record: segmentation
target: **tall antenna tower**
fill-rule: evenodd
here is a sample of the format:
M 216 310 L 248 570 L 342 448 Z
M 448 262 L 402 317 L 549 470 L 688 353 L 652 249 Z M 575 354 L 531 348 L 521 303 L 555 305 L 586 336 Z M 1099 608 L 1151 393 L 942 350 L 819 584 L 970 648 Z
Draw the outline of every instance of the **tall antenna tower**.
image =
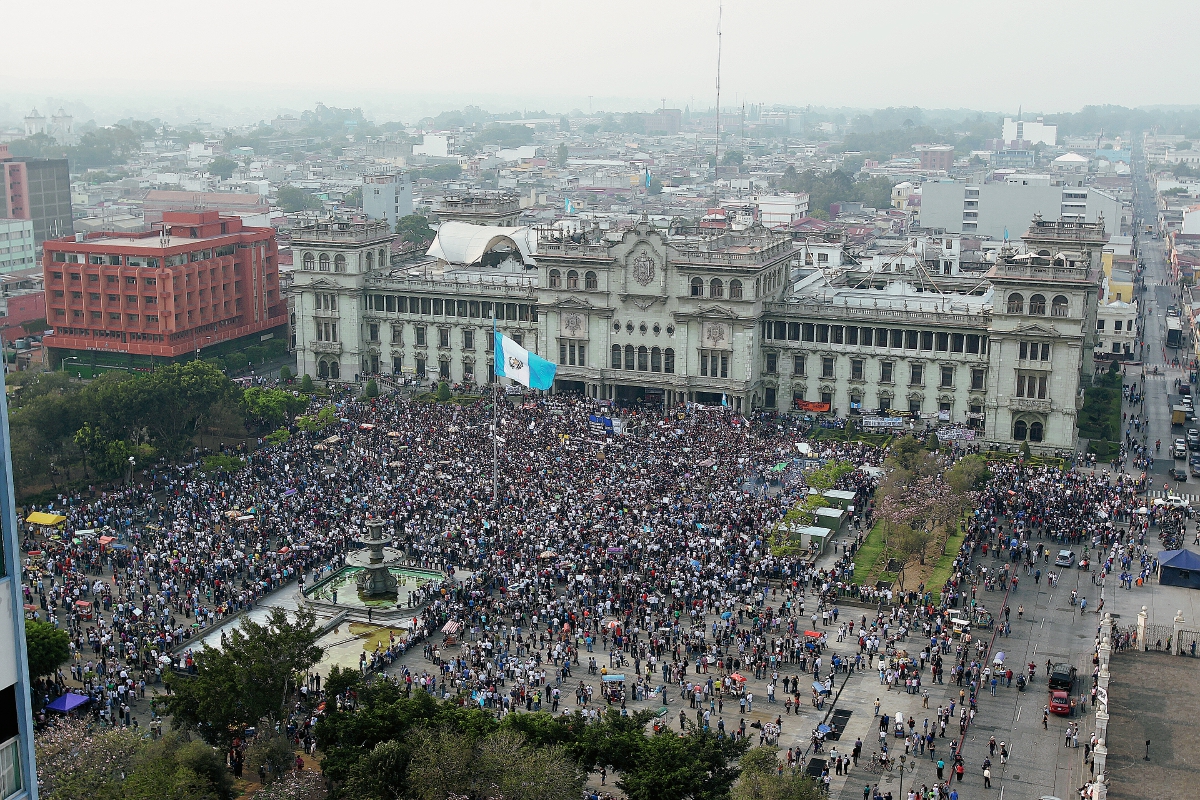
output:
M 714 176 L 719 160 L 720 124 L 720 81 L 721 59 L 721 24 L 723 9 L 723 4 L 719 2 L 718 23 L 717 29 L 718 45 L 716 83 L 716 114 L 715 133 L 716 135 L 714 153 Z

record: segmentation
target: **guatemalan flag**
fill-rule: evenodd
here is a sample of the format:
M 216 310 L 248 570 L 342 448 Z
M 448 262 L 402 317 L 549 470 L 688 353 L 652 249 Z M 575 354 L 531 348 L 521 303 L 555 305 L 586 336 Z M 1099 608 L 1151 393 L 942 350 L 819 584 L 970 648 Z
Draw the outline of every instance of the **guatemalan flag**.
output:
M 552 387 L 556 372 L 556 365 L 528 351 L 510 338 L 498 331 L 494 332 L 494 351 L 496 356 L 495 373 L 498 377 L 506 377 L 525 386 L 536 389 L 547 390 Z

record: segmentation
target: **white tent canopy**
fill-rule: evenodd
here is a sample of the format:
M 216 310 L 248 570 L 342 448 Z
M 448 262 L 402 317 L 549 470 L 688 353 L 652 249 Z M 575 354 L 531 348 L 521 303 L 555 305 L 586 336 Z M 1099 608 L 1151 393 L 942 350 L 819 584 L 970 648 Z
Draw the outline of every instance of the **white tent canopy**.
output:
M 535 263 L 533 256 L 536 252 L 536 232 L 527 226 L 517 227 L 503 227 L 483 226 L 453 221 L 447 221 L 441 225 L 427 254 L 452 265 L 471 265 L 480 262 L 486 253 L 510 251 L 513 258 L 527 264 Z

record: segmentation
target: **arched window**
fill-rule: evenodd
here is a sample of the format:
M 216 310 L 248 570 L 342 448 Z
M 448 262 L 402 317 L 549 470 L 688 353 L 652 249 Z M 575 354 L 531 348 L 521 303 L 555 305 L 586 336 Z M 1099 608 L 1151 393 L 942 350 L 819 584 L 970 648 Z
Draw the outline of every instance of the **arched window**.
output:
M 637 351 L 637 367 L 638 371 L 648 371 L 649 367 L 648 355 L 649 356 L 648 348 L 644 346 L 640 346 Z
M 331 361 L 329 364 L 329 377 L 335 380 L 340 379 L 340 364 L 336 361 Z
M 318 361 L 317 370 L 319 379 L 324 379 L 328 378 L 328 363 L 324 360 Z
M 334 259 L 334 266 L 335 272 L 342 273 L 346 272 L 346 257 L 342 254 L 337 254 Z M 367 253 L 367 269 L 370 270 L 372 266 L 371 261 L 371 254 Z
M 1011 314 L 1019 314 L 1023 313 L 1024 307 L 1024 297 L 1019 293 L 1013 293 L 1009 295 L 1007 303 L 1007 311 Z
M 303 269 L 306 270 L 311 271 L 315 269 L 315 261 L 313 253 L 309 252 L 305 252 L 303 256 Z
M 655 372 L 662 372 L 662 356 L 661 349 L 657 347 L 651 348 L 650 361 L 650 371 Z
M 1069 302 L 1066 296 L 1058 295 L 1053 298 L 1051 310 L 1051 315 L 1055 317 L 1067 317 L 1069 314 Z
M 676 371 L 674 370 L 675 362 L 675 356 L 673 348 L 666 348 L 664 351 L 664 357 L 663 370 L 665 373 L 672 374 Z
M 386 249 L 380 249 L 378 252 L 378 264 L 381 269 L 385 267 L 388 262 Z
M 690 286 L 690 295 L 694 297 L 699 297 L 703 296 L 703 280 L 699 277 L 695 277 L 691 279 Z
M 624 369 L 632 371 L 635 369 L 635 348 L 631 345 L 626 345 L 624 349 Z
M 578 272 L 574 270 L 570 270 L 567 274 L 566 283 L 566 289 L 578 289 L 579 281 L 579 277 Z
M 718 278 L 713 278 L 710 282 L 710 297 L 715 298 L 720 298 L 724 296 L 724 286 L 722 281 Z
M 622 365 L 622 350 L 620 345 L 616 345 L 614 344 L 611 349 L 611 369 L 620 369 Z
M 741 280 L 734 279 L 730 281 L 729 290 L 729 295 L 730 299 L 743 299 L 743 292 Z
M 1036 294 L 1030 298 L 1029 309 L 1029 315 L 1046 315 L 1046 301 L 1044 295 Z
M 1041 442 L 1043 439 L 1043 424 L 1040 422 L 1032 422 L 1029 427 L 1029 440 L 1033 442 Z
M 1013 432 L 1013 439 L 1017 441 L 1026 441 L 1028 431 L 1026 422 L 1023 420 L 1018 420 L 1014 423 Z
M 560 270 L 554 269 L 549 271 L 549 284 L 551 289 L 557 289 L 561 287 L 561 275 Z
M 588 290 L 594 290 L 598 289 L 598 278 L 596 273 L 592 271 L 587 271 L 585 274 L 585 288 Z
M 322 253 L 319 257 L 319 271 L 326 272 L 330 271 L 330 259 L 328 253 Z

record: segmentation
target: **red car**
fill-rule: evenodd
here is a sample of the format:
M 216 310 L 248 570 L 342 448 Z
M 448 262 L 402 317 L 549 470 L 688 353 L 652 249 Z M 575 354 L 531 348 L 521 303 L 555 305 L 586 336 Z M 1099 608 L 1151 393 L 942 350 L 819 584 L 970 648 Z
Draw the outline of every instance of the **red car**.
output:
M 1051 691 L 1049 706 L 1052 713 L 1062 716 L 1072 716 L 1073 710 L 1070 698 L 1069 693 L 1065 691 Z

